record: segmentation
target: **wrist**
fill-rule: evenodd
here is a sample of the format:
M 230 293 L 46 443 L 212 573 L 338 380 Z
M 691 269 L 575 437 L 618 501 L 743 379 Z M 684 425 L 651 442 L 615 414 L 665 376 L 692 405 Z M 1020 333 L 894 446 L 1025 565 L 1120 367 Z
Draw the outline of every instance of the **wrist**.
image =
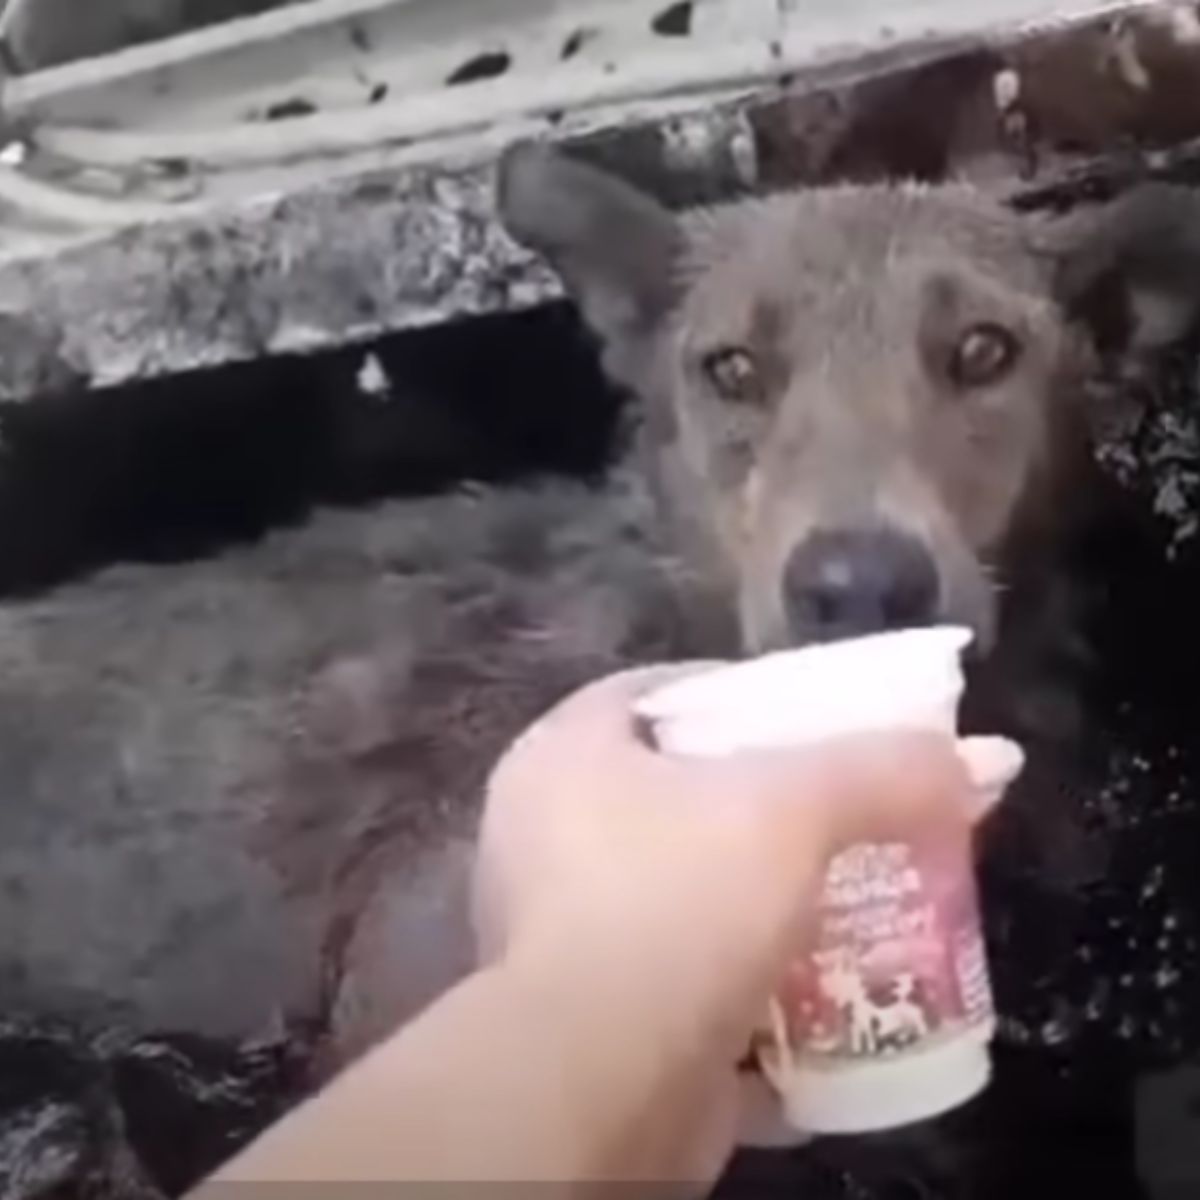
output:
M 599 1024 L 611 1037 L 619 1029 L 632 1054 L 640 1046 L 656 1058 L 679 1059 L 701 1047 L 718 1058 L 724 1045 L 732 1064 L 740 1060 L 746 1041 L 762 1015 L 797 939 L 794 929 L 751 920 L 752 907 L 730 902 L 681 911 L 679 905 L 647 904 L 634 911 L 571 912 L 561 909 L 513 945 L 503 965 L 519 979 L 540 980 L 547 991 L 560 991 L 564 1001 L 556 1007 L 582 1024 Z
M 588 920 L 565 915 L 515 945 L 501 967 L 517 986 L 537 996 L 547 1036 L 594 1048 L 646 1092 L 668 1088 L 701 1066 L 725 1064 L 733 1071 L 764 1011 L 778 974 L 769 958 L 750 946 L 732 945 L 728 954 L 714 953 L 713 946 L 731 940 L 715 931 L 662 919 L 658 910 L 639 918 Z
M 556 1091 L 563 1144 L 573 1148 L 573 1179 L 597 1181 L 687 1181 L 687 1143 L 710 1088 L 722 1076 L 720 1055 L 714 1056 L 711 1036 L 694 1007 L 663 1001 L 658 969 L 652 970 L 634 946 L 589 945 L 575 935 L 569 939 L 553 937 L 519 947 L 498 969 L 496 984 L 505 989 L 512 1008 L 528 1022 L 530 1058 L 536 1072 L 544 1072 Z

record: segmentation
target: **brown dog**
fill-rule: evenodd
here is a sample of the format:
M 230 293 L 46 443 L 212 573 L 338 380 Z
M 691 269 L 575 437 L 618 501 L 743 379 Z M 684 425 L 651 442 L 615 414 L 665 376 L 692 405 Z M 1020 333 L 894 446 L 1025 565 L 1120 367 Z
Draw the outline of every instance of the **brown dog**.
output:
M 621 181 L 539 146 L 520 146 L 501 163 L 500 211 L 510 230 L 554 264 L 602 345 L 605 368 L 641 400 L 643 460 L 598 492 L 557 483 L 331 514 L 211 561 L 164 568 L 121 568 L 0 614 L 0 1003 L 234 1035 L 253 1033 L 276 1012 L 329 1023 L 334 1067 L 436 995 L 472 961 L 461 890 L 481 783 L 504 743 L 563 692 L 597 675 L 643 660 L 742 653 L 902 625 L 957 620 L 977 631 L 978 695 L 1000 698 L 987 719 L 1022 737 L 1071 729 L 1071 673 L 1061 662 L 1076 627 L 1069 549 L 1098 501 L 1078 396 L 1095 354 L 1084 315 L 1097 294 L 1119 294 L 1134 319 L 1142 296 L 1184 296 L 1198 236 L 1192 196 L 1158 188 L 1062 222 L 1026 218 L 964 188 L 841 188 L 751 201 L 677 216 Z

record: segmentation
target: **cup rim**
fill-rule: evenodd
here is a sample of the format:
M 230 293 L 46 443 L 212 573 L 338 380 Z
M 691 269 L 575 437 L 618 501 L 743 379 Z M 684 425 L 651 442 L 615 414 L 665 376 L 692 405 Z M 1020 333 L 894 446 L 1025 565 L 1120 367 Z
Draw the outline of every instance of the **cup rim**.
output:
M 961 625 L 941 625 L 890 631 L 781 651 L 719 667 L 676 681 L 641 698 L 634 707 L 638 716 L 653 721 L 674 721 L 698 717 L 718 717 L 723 711 L 741 711 L 757 697 L 772 692 L 794 692 L 803 671 L 805 693 L 812 694 L 832 671 L 856 671 L 877 690 L 893 684 L 903 686 L 906 692 L 921 688 L 927 696 L 935 688 L 941 694 L 960 690 L 961 654 L 974 639 L 974 632 Z

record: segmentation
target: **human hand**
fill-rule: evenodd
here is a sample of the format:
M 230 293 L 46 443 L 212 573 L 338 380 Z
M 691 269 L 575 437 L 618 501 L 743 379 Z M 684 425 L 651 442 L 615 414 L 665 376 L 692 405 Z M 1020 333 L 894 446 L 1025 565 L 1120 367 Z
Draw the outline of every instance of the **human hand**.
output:
M 715 1177 L 734 1144 L 737 1094 L 735 1068 L 788 961 L 804 946 L 829 858 L 855 841 L 920 837 L 920 831 L 970 825 L 988 809 L 970 797 L 998 797 L 1022 767 L 1020 751 L 1000 738 L 950 740 L 930 733 L 857 736 L 802 750 L 758 752 L 717 760 L 678 759 L 657 753 L 639 734 L 631 710 L 638 697 L 700 666 L 634 671 L 602 681 L 570 697 L 518 740 L 494 770 L 480 834 L 476 884 L 476 920 L 483 960 L 523 959 L 577 978 L 579 997 L 603 996 L 604 1020 L 590 1034 L 601 1037 L 605 1059 L 645 1075 L 647 1057 L 658 1063 L 654 1110 L 629 1114 L 640 1143 L 618 1174 L 690 1179 Z

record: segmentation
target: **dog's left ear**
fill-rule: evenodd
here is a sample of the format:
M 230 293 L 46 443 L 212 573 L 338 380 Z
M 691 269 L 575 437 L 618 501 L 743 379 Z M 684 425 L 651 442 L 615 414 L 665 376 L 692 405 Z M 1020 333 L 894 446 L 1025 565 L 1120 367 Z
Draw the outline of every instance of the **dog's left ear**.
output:
M 1159 350 L 1181 339 L 1195 327 L 1200 316 L 1200 191 L 1178 186 L 1154 183 L 1142 185 L 1103 205 L 1081 207 L 1065 217 L 1039 221 L 1039 239 L 1053 262 L 1055 292 L 1068 314 L 1089 324 L 1103 348 L 1143 354 Z

